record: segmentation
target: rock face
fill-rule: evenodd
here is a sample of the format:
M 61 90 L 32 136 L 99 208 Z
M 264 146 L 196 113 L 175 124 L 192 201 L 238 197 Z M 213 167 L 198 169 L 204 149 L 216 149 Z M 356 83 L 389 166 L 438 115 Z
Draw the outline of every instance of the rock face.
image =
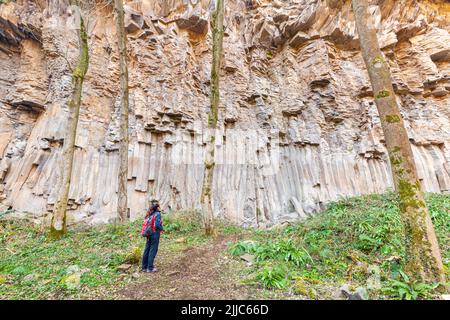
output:
M 332 1 L 308 0 L 227 0 L 223 63 L 221 75 L 221 101 L 216 156 L 213 205 L 218 216 L 249 226 L 265 226 L 305 217 L 321 210 L 327 202 L 345 196 L 382 192 L 393 185 L 381 128 L 361 55 L 349 0 L 338 12 Z M 210 17 L 214 2 L 209 0 L 143 0 L 129 2 L 126 7 L 130 80 L 129 206 L 132 218 L 140 217 L 149 197 L 159 198 L 164 208 L 177 209 L 198 209 L 203 171 L 204 132 L 209 104 L 209 83 L 211 59 Z M 55 200 L 55 185 L 59 178 L 57 161 L 63 141 L 71 83 L 69 62 L 74 63 L 77 51 L 72 11 L 63 1 L 22 1 L 0 5 L 0 200 L 2 205 L 40 217 L 50 214 Z M 379 40 L 391 68 L 398 101 L 404 116 L 424 190 L 432 192 L 450 191 L 450 5 L 447 1 L 377 0 L 370 7 L 379 32 Z M 70 195 L 69 222 L 86 221 L 92 223 L 108 222 L 115 217 L 119 142 L 118 56 L 112 8 L 96 3 L 87 16 L 91 62 L 84 88 Z

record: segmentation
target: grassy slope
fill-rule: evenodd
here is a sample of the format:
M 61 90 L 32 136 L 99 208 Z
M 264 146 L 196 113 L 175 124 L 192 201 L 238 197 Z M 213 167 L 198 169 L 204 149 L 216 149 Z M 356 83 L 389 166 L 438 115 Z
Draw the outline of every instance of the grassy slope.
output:
M 136 254 L 139 259 L 145 242 L 140 235 L 140 220 L 117 226 L 110 225 L 69 232 L 65 237 L 57 241 L 47 239 L 45 232 L 39 227 L 21 224 L 15 222 L 0 220 L 0 299 L 50 299 L 83 298 L 99 295 L 106 297 L 110 287 L 115 287 L 119 284 L 125 285 L 133 280 L 133 276 L 129 274 L 124 274 L 117 270 L 118 266 L 129 261 Z M 185 216 L 165 219 L 166 231 L 161 242 L 161 249 L 174 253 L 182 250 L 189 246 L 207 244 L 208 239 L 203 236 L 197 222 L 191 214 Z M 64 281 L 69 267 L 76 265 L 83 271 L 80 290 L 69 290 Z M 179 243 L 175 240 L 179 237 L 184 237 L 185 241 Z M 139 269 L 138 262 L 133 269 Z
M 385 297 L 394 298 L 416 293 L 425 297 L 431 297 L 429 289 L 409 284 L 401 275 L 400 260 L 403 254 L 402 230 L 394 195 L 389 194 L 354 198 L 331 204 L 327 211 L 307 221 L 268 231 L 245 230 L 234 226 L 221 226 L 218 231 L 223 234 L 239 233 L 245 240 L 230 245 L 229 253 L 237 257 L 245 252 L 252 254 L 257 261 L 249 267 L 237 258 L 238 270 L 231 270 L 246 283 L 266 288 L 258 298 L 268 297 L 313 298 L 330 298 L 342 283 L 349 283 L 353 286 L 367 286 L 367 281 L 379 267 L 382 284 L 388 291 L 368 290 L 372 298 Z M 140 252 L 132 248 L 143 246 L 143 241 L 139 234 L 140 220 L 119 226 L 105 226 L 71 232 L 59 241 L 48 240 L 42 229 L 0 219 L 0 299 L 47 299 L 82 298 L 96 296 L 108 297 L 108 291 L 135 281 L 132 273 L 121 273 L 116 269 L 135 252 L 139 256 Z M 202 236 L 200 225 L 193 215 L 180 215 L 165 218 L 166 231 L 160 250 L 170 257 L 191 246 L 207 246 L 210 240 Z M 450 263 L 450 195 L 428 195 L 428 202 L 439 239 L 447 271 Z M 69 290 L 64 282 L 70 265 L 76 265 L 85 272 L 81 276 L 81 289 Z M 401 280 L 397 284 L 393 279 Z M 178 241 L 181 237 L 186 241 Z
M 231 246 L 230 253 L 237 256 L 245 252 L 254 255 L 256 263 L 247 270 L 249 278 L 269 288 L 276 288 L 286 292 L 293 292 L 311 298 L 331 298 L 340 284 L 348 283 L 354 288 L 358 286 L 371 287 L 378 274 L 380 279 L 382 290 L 377 290 L 376 285 L 368 292 L 371 298 L 383 297 L 388 298 L 431 298 L 431 288 L 418 284 L 412 284 L 401 269 L 401 262 L 404 252 L 402 237 L 403 230 L 396 203 L 396 197 L 392 194 L 349 198 L 330 204 L 327 211 L 301 224 L 296 224 L 275 230 L 255 232 L 250 241 L 242 241 Z M 426 196 L 439 241 L 447 274 L 450 266 L 450 195 L 433 194 Z M 335 284 L 330 289 L 329 284 Z

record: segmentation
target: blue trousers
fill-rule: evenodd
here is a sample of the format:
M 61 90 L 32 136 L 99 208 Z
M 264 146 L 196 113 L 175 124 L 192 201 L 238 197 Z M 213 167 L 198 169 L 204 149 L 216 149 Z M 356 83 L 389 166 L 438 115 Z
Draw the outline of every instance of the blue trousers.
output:
M 143 254 L 142 263 L 142 269 L 147 269 L 152 270 L 154 267 L 154 260 L 156 256 L 158 250 L 160 235 L 159 231 L 152 233 L 152 236 L 148 237 L 147 238 L 145 249 Z

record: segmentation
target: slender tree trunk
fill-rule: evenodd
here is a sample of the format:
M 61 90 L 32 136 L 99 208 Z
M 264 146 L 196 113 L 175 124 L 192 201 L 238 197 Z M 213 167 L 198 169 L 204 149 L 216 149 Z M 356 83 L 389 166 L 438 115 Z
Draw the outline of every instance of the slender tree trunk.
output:
M 205 169 L 201 197 L 201 201 L 203 214 L 205 233 L 210 236 L 214 231 L 214 225 L 213 221 L 214 215 L 212 205 L 212 198 L 213 176 L 215 164 L 214 160 L 215 146 L 215 132 L 217 127 L 218 117 L 218 109 L 220 101 L 219 86 L 219 81 L 222 51 L 222 47 L 224 31 L 224 0 L 216 0 L 216 7 L 212 17 L 212 34 L 213 42 L 212 57 L 211 80 L 211 91 L 210 100 L 211 108 L 208 117 L 208 133 L 206 145 L 205 164 Z
M 126 50 L 126 37 L 124 25 L 124 10 L 122 0 L 115 0 L 116 24 L 119 51 L 120 71 L 120 77 L 121 117 L 120 121 L 121 141 L 119 149 L 119 160 L 120 162 L 118 180 L 118 196 L 117 213 L 120 222 L 124 222 L 128 220 L 127 197 L 128 155 L 128 146 L 129 142 L 128 133 L 129 92 L 128 83 L 127 51 Z
M 437 240 L 418 177 L 411 147 L 399 108 L 396 101 L 391 79 L 389 67 L 380 49 L 375 28 L 368 12 L 368 0 L 352 0 L 353 7 L 362 53 L 369 75 L 388 151 L 395 187 L 399 195 L 399 204 L 406 235 L 406 252 L 405 271 L 415 280 L 423 282 L 444 281 L 443 265 Z
M 67 205 L 70 187 L 77 129 L 80 110 L 83 82 L 88 69 L 89 62 L 88 38 L 81 12 L 77 12 L 80 14 L 80 29 L 78 30 L 79 46 L 79 55 L 78 62 L 75 68 L 72 72 L 72 80 L 73 86 L 71 99 L 68 105 L 69 109 L 69 116 L 67 126 L 67 130 L 60 157 L 61 180 L 55 205 L 50 230 L 50 237 L 59 238 L 66 233 L 66 217 Z M 78 1 L 72 1 L 72 5 L 78 5 Z

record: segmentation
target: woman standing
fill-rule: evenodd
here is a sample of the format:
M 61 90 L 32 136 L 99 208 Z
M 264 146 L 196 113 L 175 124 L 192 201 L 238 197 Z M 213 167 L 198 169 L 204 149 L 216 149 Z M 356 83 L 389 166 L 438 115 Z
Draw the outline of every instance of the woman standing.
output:
M 142 272 L 156 272 L 159 270 L 154 267 L 154 260 L 156 256 L 158 250 L 160 235 L 163 230 L 161 212 L 159 204 L 157 200 L 152 200 L 149 208 L 146 215 L 142 229 L 142 235 L 146 237 L 146 244 L 142 259 Z

